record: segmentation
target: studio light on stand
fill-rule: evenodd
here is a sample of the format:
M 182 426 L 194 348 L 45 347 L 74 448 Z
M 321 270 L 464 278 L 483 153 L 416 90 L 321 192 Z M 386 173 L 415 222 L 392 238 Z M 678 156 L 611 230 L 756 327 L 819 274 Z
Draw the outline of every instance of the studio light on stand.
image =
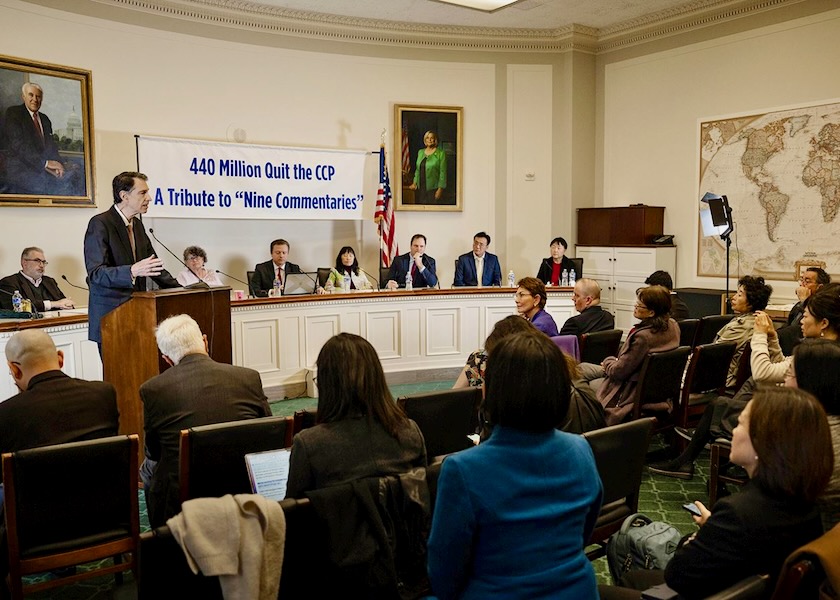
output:
M 726 255 L 726 298 L 729 303 L 730 265 L 730 256 L 731 234 L 735 228 L 732 217 L 732 211 L 726 195 L 718 195 L 708 192 L 701 198 L 700 217 L 704 237 L 711 237 L 718 235 L 725 241 Z

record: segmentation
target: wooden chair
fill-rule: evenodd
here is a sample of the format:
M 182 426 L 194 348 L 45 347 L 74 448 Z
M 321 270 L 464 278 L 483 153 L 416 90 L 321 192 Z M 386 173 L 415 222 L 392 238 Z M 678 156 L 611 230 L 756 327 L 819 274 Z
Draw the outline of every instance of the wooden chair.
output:
M 291 447 L 293 428 L 293 417 L 266 417 L 195 427 L 181 431 L 180 444 L 179 477 L 180 497 L 182 502 L 197 497 L 218 497 L 228 494 L 252 493 L 244 455 L 250 453 Z
M 416 422 L 425 439 L 428 460 L 431 464 L 434 457 L 461 451 L 474 445 L 467 436 L 476 432 L 478 425 L 478 412 L 482 397 L 480 387 L 465 388 L 414 394 L 400 397 L 397 401 L 408 417 Z
M 694 346 L 712 343 L 720 329 L 733 319 L 735 315 L 713 315 L 701 317 L 700 321 L 694 342 Z
M 651 353 L 646 357 L 641 369 L 638 384 L 639 393 L 632 414 L 632 419 L 638 419 L 644 416 L 655 416 L 654 432 L 660 432 L 669 430 L 674 428 L 674 409 L 679 406 L 682 382 L 690 350 L 687 346 L 681 346 L 673 350 Z
M 840 547 L 840 525 L 836 525 L 821 536 L 791 553 L 781 569 L 772 600 L 794 600 L 836 597 L 822 591 L 834 590 L 835 595 L 840 588 L 840 570 L 834 557 L 835 549 Z M 822 590 L 823 583 L 827 589 Z
M 602 507 L 593 532 L 586 546 L 597 544 L 598 547 L 587 552 L 587 556 L 591 561 L 605 555 L 606 543 L 609 537 L 620 528 L 626 517 L 638 512 L 639 493 L 645 456 L 648 448 L 651 432 L 655 419 L 645 418 L 585 433 L 583 435 L 592 448 L 604 491 Z
M 618 329 L 588 333 L 586 333 L 580 336 L 580 362 L 596 364 L 600 364 L 605 357 L 617 355 L 621 344 L 622 330 Z
M 327 267 L 318 267 L 317 270 L 317 282 L 319 287 L 325 287 L 331 271 L 331 268 Z
M 691 348 L 695 348 L 695 340 L 700 321 L 700 319 L 693 318 L 689 318 L 677 322 L 680 329 L 680 346 L 688 346 Z
M 737 346 L 736 342 L 717 343 L 707 344 L 695 347 L 692 352 L 683 385 L 679 404 L 674 409 L 674 425 L 687 428 L 696 426 L 708 403 L 716 398 L 725 388 L 729 367 Z
M 136 575 L 137 555 L 140 534 L 137 479 L 138 467 L 138 436 L 134 434 L 44 447 L 3 454 L 2 463 L 5 491 L 5 518 L 9 559 L 9 586 L 13 600 L 23 598 L 24 594 L 57 587 L 110 573 L 118 574 L 130 568 Z M 104 559 L 114 557 L 114 564 L 80 572 L 70 576 L 24 586 L 22 577 Z M 125 563 L 122 554 L 129 554 Z
M 738 485 L 743 485 L 747 483 L 748 479 L 744 477 L 740 477 L 726 474 L 721 470 L 729 461 L 729 454 L 731 445 L 722 441 L 716 441 L 710 445 L 710 466 L 709 489 L 709 509 L 713 507 L 718 499 L 718 493 L 720 485 L 726 483 L 732 483 Z
M 305 429 L 313 427 L 317 424 L 317 408 L 311 408 L 295 411 L 293 418 L 293 436 Z

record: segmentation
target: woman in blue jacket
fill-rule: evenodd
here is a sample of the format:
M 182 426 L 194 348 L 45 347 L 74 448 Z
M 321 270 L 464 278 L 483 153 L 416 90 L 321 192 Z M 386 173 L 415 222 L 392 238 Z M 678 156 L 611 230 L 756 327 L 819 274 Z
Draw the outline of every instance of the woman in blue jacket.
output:
M 570 376 L 561 352 L 548 337 L 535 330 L 516 334 L 502 340 L 489 357 L 485 377 L 485 413 L 494 430 L 487 441 L 474 448 L 449 456 L 442 465 L 428 550 L 428 568 L 432 589 L 438 598 L 484 599 L 488 598 L 523 599 L 560 598 L 597 599 L 595 572 L 583 552 L 601 508 L 602 486 L 591 449 L 584 438 L 555 429 L 566 417 L 570 395 Z

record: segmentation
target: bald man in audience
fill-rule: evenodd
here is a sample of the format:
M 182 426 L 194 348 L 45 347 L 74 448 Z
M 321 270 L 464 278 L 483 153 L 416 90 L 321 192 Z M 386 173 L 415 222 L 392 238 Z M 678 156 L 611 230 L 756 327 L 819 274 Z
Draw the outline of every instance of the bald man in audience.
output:
M 56 444 L 94 439 L 117 435 L 119 426 L 119 417 L 115 388 L 109 383 L 71 378 L 60 370 L 65 362 L 63 352 L 57 349 L 51 337 L 38 328 L 17 332 L 6 345 L 5 354 L 10 372 L 20 393 L 0 403 L 0 452 L 8 452 Z
M 573 295 L 573 301 L 576 309 L 580 314 L 567 319 L 558 335 L 575 335 L 579 336 L 583 334 L 614 329 L 614 316 L 600 306 L 600 287 L 594 279 L 582 278 L 575 283 Z
M 180 512 L 180 491 L 178 475 L 180 431 L 191 427 L 270 416 L 271 412 L 263 390 L 260 375 L 252 369 L 215 362 L 208 354 L 207 336 L 202 334 L 197 323 L 189 315 L 176 315 L 161 322 L 156 330 L 156 340 L 163 358 L 171 368 L 145 382 L 139 389 L 144 411 L 146 459 L 141 468 L 141 478 L 145 486 L 149 520 L 152 527 L 163 526 L 167 519 Z

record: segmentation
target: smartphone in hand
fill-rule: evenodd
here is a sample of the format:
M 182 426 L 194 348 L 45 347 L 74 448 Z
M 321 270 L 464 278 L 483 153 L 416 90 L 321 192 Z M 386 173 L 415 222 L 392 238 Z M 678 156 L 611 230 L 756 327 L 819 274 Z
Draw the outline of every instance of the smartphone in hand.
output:
M 701 517 L 701 510 L 697 507 L 695 503 L 687 503 L 682 506 L 683 509 L 687 511 L 694 516 Z

